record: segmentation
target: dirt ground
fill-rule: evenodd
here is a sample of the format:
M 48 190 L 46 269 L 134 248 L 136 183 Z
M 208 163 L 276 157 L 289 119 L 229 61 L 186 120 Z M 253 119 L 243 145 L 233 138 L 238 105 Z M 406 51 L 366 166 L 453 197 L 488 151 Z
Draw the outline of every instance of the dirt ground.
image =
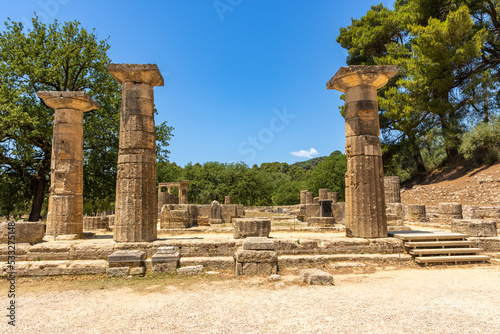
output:
M 334 274 L 335 286 L 305 286 L 293 270 L 283 273 L 283 281 L 271 282 L 266 277 L 234 278 L 231 273 L 224 273 L 194 277 L 169 276 L 136 278 L 107 278 L 103 276 L 20 278 L 16 285 L 16 330 L 9 327 L 5 316 L 1 316 L 0 333 L 35 333 L 497 333 L 500 326 L 500 266 L 496 264 L 479 265 L 439 266 L 426 268 L 366 266 L 328 270 Z M 0 291 L 4 291 L 0 298 L 1 309 L 6 310 L 8 284 L 2 280 Z

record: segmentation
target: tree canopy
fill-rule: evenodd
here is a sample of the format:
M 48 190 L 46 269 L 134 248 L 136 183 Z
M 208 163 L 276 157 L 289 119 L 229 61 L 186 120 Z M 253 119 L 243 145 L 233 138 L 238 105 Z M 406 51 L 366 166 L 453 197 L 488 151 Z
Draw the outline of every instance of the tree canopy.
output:
M 383 142 L 385 167 L 389 172 L 407 175 L 426 172 L 429 162 L 437 152 L 442 152 L 444 158 L 449 160 L 458 156 L 463 134 L 471 124 L 479 121 L 488 122 L 491 114 L 498 113 L 499 57 L 499 39 L 500 25 L 498 21 L 500 1 L 456 0 L 397 0 L 392 10 L 381 5 L 374 6 L 361 19 L 353 19 L 350 26 L 341 28 L 336 41 L 348 50 L 347 64 L 352 65 L 398 65 L 401 72 L 379 91 L 379 111 Z M 430 145 L 437 145 L 432 151 L 426 150 Z
M 10 193 L 16 203 L 31 203 L 30 221 L 40 220 L 42 206 L 47 195 L 47 187 L 49 180 L 53 121 L 54 111 L 46 106 L 36 95 L 36 91 L 84 91 L 100 104 L 99 110 L 84 113 L 84 198 L 88 201 L 107 198 L 114 198 L 115 190 L 118 147 L 119 114 L 121 102 L 121 87 L 107 71 L 109 43 L 107 39 L 99 40 L 95 30 L 88 31 L 77 21 L 67 22 L 61 25 L 56 21 L 48 25 L 43 23 L 35 16 L 32 20 L 32 28 L 26 30 L 22 23 L 9 20 L 5 23 L 5 31 L 0 33 L 0 179 L 3 190 L 15 181 L 20 190 Z M 158 155 L 161 161 L 167 159 L 169 153 L 166 148 L 170 139 L 172 128 L 164 123 L 157 127 L 158 141 Z

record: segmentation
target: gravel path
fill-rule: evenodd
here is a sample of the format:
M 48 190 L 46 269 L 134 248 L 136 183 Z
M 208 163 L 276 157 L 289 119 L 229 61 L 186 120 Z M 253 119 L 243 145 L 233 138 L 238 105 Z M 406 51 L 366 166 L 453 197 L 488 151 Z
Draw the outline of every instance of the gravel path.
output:
M 187 286 L 163 286 L 159 292 L 158 287 L 144 285 L 142 289 L 126 287 L 113 289 L 84 291 L 80 290 L 28 292 L 17 297 L 17 317 L 18 325 L 15 332 L 9 329 L 3 316 L 0 333 L 186 333 L 498 333 L 500 326 L 500 268 L 496 266 L 479 266 L 470 268 L 460 267 L 379 271 L 373 274 L 335 275 L 335 286 L 306 286 L 298 282 L 298 277 L 286 276 L 281 288 L 276 288 L 276 282 L 267 282 L 264 278 L 194 283 Z M 8 305 L 5 292 L 0 299 L 0 305 Z M 6 292 L 6 285 L 3 281 L 0 287 Z

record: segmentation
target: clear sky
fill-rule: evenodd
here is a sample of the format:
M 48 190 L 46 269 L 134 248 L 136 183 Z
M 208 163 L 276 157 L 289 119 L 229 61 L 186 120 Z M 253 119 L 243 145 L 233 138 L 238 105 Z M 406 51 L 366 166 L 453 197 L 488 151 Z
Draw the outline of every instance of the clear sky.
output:
M 340 27 L 349 25 L 352 18 L 360 18 L 373 6 L 381 2 L 390 7 L 394 1 L 355 0 L 351 1 L 319 0 L 198 0 L 120 1 L 36 0 L 24 1 L 0 0 L 0 18 L 2 22 L 9 16 L 12 20 L 29 23 L 35 11 L 43 22 L 79 20 L 86 29 L 95 28 L 100 40 L 109 37 L 110 57 L 114 63 L 156 63 L 165 79 L 165 87 L 155 87 L 156 123 L 166 121 L 175 128 L 170 145 L 170 161 L 182 166 L 189 162 L 244 162 L 249 165 L 275 161 L 291 163 L 329 154 L 336 150 L 344 151 L 344 121 L 337 108 L 342 104 L 339 92 L 326 90 L 326 83 L 345 62 L 347 53 L 336 41 Z

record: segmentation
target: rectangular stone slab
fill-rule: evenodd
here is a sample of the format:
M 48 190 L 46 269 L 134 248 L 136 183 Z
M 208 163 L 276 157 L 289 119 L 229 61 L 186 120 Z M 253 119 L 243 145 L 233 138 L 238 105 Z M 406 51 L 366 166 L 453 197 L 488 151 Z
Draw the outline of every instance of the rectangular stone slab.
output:
M 133 251 L 128 250 L 124 251 L 117 251 L 113 253 L 108 256 L 108 262 L 111 263 L 116 263 L 137 262 L 144 261 L 145 259 L 145 253 L 146 252 L 137 250 Z
M 275 246 L 273 240 L 263 237 L 249 237 L 244 240 L 242 245 L 244 250 L 274 250 Z

